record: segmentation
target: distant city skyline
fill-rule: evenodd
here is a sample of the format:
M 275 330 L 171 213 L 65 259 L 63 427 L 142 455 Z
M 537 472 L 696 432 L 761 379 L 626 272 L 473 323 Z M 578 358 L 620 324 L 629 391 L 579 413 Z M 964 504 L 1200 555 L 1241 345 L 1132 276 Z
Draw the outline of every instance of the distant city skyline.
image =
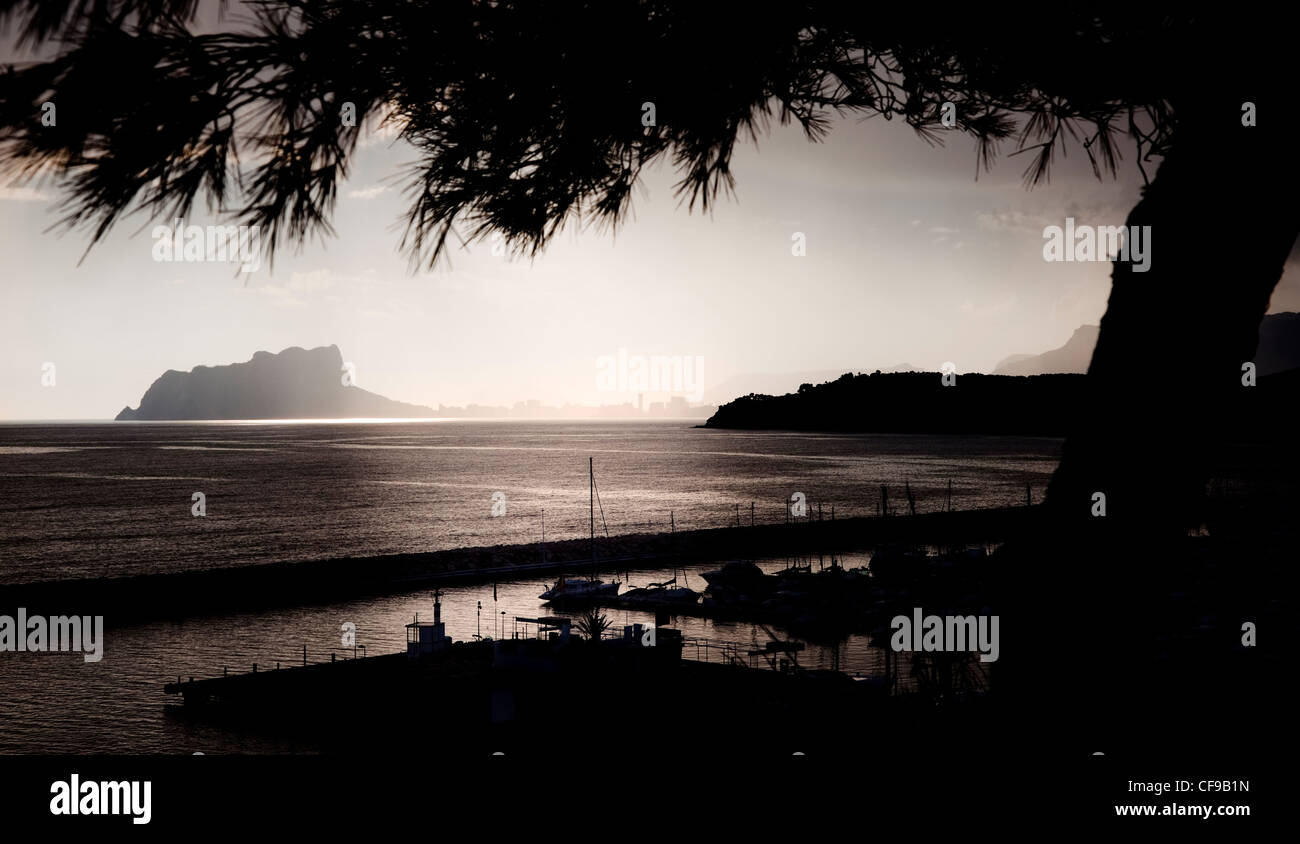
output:
M 467 418 L 519 418 L 523 419 L 606 418 L 706 418 L 716 410 L 716 405 L 690 403 L 685 396 L 672 396 L 664 401 L 649 401 L 638 395 L 637 401 L 595 405 L 548 405 L 536 399 L 518 401 L 509 406 L 497 406 L 471 405 L 463 407 L 441 405 L 435 409 L 442 415 Z

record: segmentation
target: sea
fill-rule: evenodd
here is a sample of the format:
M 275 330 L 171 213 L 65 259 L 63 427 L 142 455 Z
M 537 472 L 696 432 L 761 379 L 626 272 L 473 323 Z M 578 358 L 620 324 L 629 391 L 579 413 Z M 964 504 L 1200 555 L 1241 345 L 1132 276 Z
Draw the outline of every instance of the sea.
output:
M 0 423 L 0 585 L 524 543 L 587 537 L 590 531 L 589 462 L 596 481 L 595 530 L 613 535 L 785 521 L 794 505 L 827 518 L 876 515 L 883 484 L 896 508 L 909 488 L 919 511 L 1003 507 L 1040 499 L 1060 456 L 1060 438 L 727 431 L 698 427 L 697 420 L 591 421 L 358 420 L 307 422 L 116 423 Z M 305 647 L 308 661 L 365 657 L 404 649 L 404 627 L 418 612 L 430 617 L 433 598 L 426 590 L 383 597 L 118 626 L 109 619 L 102 662 L 85 662 L 79 654 L 0 652 L 0 753 L 311 753 L 317 748 L 180 717 L 162 687 L 168 681 L 301 664 Z M 443 590 L 443 616 L 453 637 L 530 635 L 512 619 L 546 614 L 539 599 L 544 577 L 535 573 L 493 584 L 458 585 Z M 870 673 L 878 669 L 882 652 L 863 635 L 809 645 L 800 665 Z M 684 616 L 673 621 L 689 640 L 760 647 L 777 629 Z M 610 610 L 616 625 L 654 621 L 648 613 Z M 631 571 L 631 586 L 668 578 L 670 570 Z M 685 571 L 688 586 L 702 591 L 702 563 Z M 843 556 L 848 567 L 869 561 L 869 548 Z M 342 647 L 342 628 L 354 624 L 356 649 Z M 710 658 L 708 648 L 687 646 L 687 657 Z M 767 558 L 759 564 L 774 571 L 789 561 Z

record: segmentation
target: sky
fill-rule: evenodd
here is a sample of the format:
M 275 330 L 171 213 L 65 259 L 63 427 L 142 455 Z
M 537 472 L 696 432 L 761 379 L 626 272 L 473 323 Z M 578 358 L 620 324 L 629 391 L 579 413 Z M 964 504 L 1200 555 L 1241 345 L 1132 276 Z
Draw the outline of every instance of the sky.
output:
M 903 363 L 931 371 L 951 361 L 959 372 L 989 371 L 1006 356 L 1058 348 L 1081 325 L 1099 322 L 1109 291 L 1109 264 L 1045 262 L 1043 229 L 1073 216 L 1079 224 L 1122 225 L 1143 184 L 1129 147 L 1116 179 L 1097 180 L 1078 146 L 1057 162 L 1051 183 L 1027 190 L 1020 180 L 1026 157 L 999 156 L 992 172 L 977 175 L 974 142 L 955 133 L 944 147 L 930 147 L 899 121 L 838 119 L 824 142 L 809 142 L 796 127 L 780 127 L 734 154 L 737 191 L 706 215 L 680 204 L 672 189 L 677 176 L 666 163 L 648 173 L 627 222 L 616 232 L 569 226 L 533 261 L 495 255 L 488 240 L 452 252 L 444 266 L 413 273 L 398 248 L 404 204 L 399 174 L 415 153 L 401 141 L 371 135 L 362 145 L 335 209 L 333 238 L 282 253 L 245 277 L 228 264 L 155 261 L 151 227 L 171 220 L 128 219 L 86 254 L 86 235 L 51 233 L 58 188 L 0 185 L 0 338 L 0 419 L 108 419 L 138 399 L 163 371 L 247 361 L 255 351 L 336 344 L 354 367 L 358 386 L 398 400 L 428 405 L 507 405 L 523 400 L 596 405 L 635 401 L 635 392 L 600 390 L 600 360 L 608 356 L 665 356 L 700 362 L 706 401 L 734 398 L 711 389 L 745 374 L 883 370 Z M 1300 310 L 1300 284 L 1290 264 L 1270 310 Z M 796 232 L 806 237 L 806 255 L 791 254 Z M 55 386 L 41 385 L 47 363 L 55 364 Z

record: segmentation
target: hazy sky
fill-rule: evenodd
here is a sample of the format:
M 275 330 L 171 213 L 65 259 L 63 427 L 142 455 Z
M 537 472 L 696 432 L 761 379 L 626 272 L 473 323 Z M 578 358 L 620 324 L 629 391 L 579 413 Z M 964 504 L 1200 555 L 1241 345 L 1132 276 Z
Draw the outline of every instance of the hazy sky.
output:
M 722 201 L 710 216 L 688 212 L 673 196 L 674 173 L 666 165 L 651 173 L 627 223 L 616 233 L 570 227 L 532 263 L 492 255 L 489 241 L 452 252 L 450 266 L 412 275 L 397 248 L 403 201 L 396 173 L 415 156 L 406 146 L 374 138 L 360 151 L 335 213 L 336 238 L 282 254 L 243 281 L 230 265 L 154 262 L 150 229 L 156 222 L 137 217 L 118 227 L 77 266 L 88 242 L 82 234 L 48 235 L 56 192 L 0 186 L 0 250 L 5 304 L 0 311 L 0 418 L 106 418 L 138 400 L 164 370 L 248 360 L 254 351 L 337 344 L 356 368 L 359 387 L 419 404 L 618 403 L 633 397 L 596 390 L 597 358 L 625 349 L 629 355 L 703 356 L 705 389 L 738 374 L 886 368 L 903 362 L 934 371 L 949 360 L 961 371 L 987 371 L 1006 355 L 1057 348 L 1082 324 L 1099 321 L 1109 290 L 1108 263 L 1045 263 L 1042 228 L 1073 216 L 1079 224 L 1120 225 L 1138 197 L 1140 177 L 1128 147 L 1119 180 L 1096 181 L 1077 146 L 1058 164 L 1051 184 L 1027 191 L 1019 182 L 1025 159 L 1001 157 L 992 173 L 975 178 L 974 142 L 955 134 L 945 148 L 931 148 L 900 122 L 841 120 L 824 143 L 809 143 L 795 127 L 776 128 L 757 148 L 749 144 L 736 153 L 737 197 Z M 1273 311 L 1300 309 L 1300 286 L 1291 267 L 1273 298 Z M 57 386 L 40 385 L 44 362 L 56 364 Z M 807 256 L 790 254 L 794 232 L 806 234 Z M 1159 262 L 1158 231 L 1151 246 Z

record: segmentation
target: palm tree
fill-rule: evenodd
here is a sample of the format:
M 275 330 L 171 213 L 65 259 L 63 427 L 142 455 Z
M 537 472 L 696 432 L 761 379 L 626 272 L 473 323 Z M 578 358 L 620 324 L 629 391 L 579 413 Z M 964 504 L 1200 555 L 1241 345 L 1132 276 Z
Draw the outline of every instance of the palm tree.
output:
M 588 639 L 594 642 L 599 642 L 612 625 L 608 617 L 597 608 L 593 607 L 585 610 L 579 615 L 575 625 L 579 632 Z

